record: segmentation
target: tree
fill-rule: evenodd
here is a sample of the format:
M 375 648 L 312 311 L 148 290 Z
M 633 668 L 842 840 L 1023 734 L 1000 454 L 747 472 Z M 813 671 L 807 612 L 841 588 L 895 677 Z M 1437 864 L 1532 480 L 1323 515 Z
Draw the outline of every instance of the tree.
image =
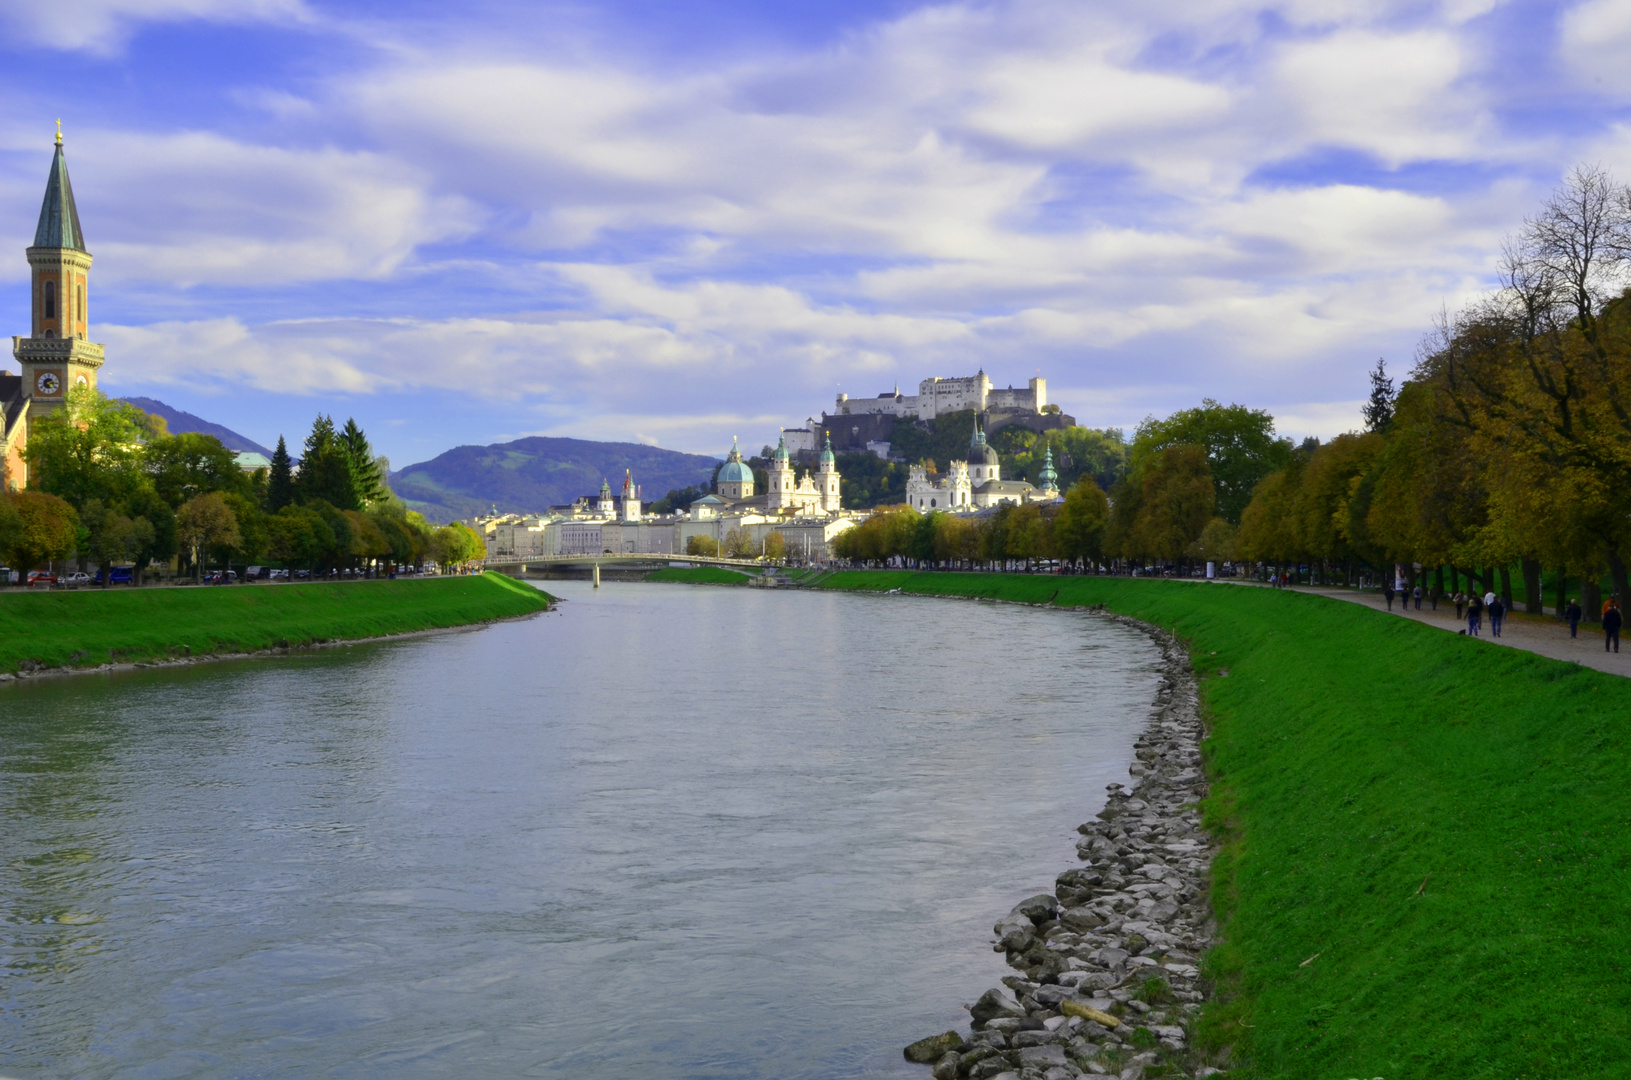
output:
M 741 528 L 733 528 L 726 533 L 720 544 L 722 553 L 728 558 L 752 558 L 758 554 L 758 545 L 748 530 Z
M 760 553 L 763 558 L 778 562 L 785 558 L 786 552 L 786 544 L 784 536 L 779 531 L 771 530 L 765 533 L 762 540 Z
M 1362 410 L 1367 432 L 1385 432 L 1393 419 L 1396 397 L 1394 381 L 1386 376 L 1385 359 L 1380 358 L 1370 374 L 1371 388 L 1369 398 Z
M 174 509 L 202 493 L 230 491 L 248 495 L 249 480 L 238 466 L 235 455 L 213 436 L 196 433 L 184 433 L 152 440 L 144 449 L 144 468 L 154 489 Z
M 159 495 L 154 487 L 149 484 L 138 489 L 124 503 L 125 511 L 132 520 L 135 531 L 132 538 L 134 546 L 129 556 L 135 568 L 135 584 L 141 584 L 146 568 L 154 562 L 166 561 L 176 554 L 178 549 L 174 513 L 169 504 Z
M 718 557 L 720 548 L 717 540 L 710 536 L 699 534 L 688 537 L 685 548 L 686 554 L 702 557 Z
M 1275 437 L 1273 418 L 1267 412 L 1238 405 L 1223 406 L 1211 399 L 1205 399 L 1200 407 L 1178 411 L 1162 421 L 1150 417 L 1141 423 L 1134 437 L 1131 454 L 1131 470 L 1136 477 L 1160 453 L 1171 446 L 1201 446 L 1215 487 L 1215 502 L 1218 515 L 1237 525 L 1255 487 L 1260 480 L 1289 461 L 1292 449 L 1289 441 Z
M 32 422 L 25 454 L 30 464 L 31 487 L 60 496 L 78 509 L 93 500 L 105 502 L 120 500 L 142 483 L 142 442 L 156 436 L 149 415 L 131 405 L 108 398 L 96 390 L 77 386 L 68 393 L 62 407 Z
M 461 522 L 454 523 L 436 530 L 431 541 L 431 551 L 437 562 L 444 566 L 459 566 L 486 557 L 485 545 L 480 536 Z
M 189 500 L 176 511 L 177 536 L 181 544 L 194 553 L 195 567 L 195 579 L 201 582 L 203 568 L 212 547 L 229 548 L 239 543 L 240 537 L 237 519 L 220 491 L 210 491 Z
M 292 461 L 287 449 L 284 437 L 280 435 L 272 457 L 266 492 L 266 509 L 268 513 L 275 514 L 295 501 L 296 494 L 292 466 Z
M 80 523 L 78 515 L 72 506 L 63 499 L 42 491 L 26 490 L 4 495 L 19 518 L 7 556 L 13 566 L 25 570 L 36 568 L 45 563 L 69 556 L 78 547 Z
M 386 489 L 379 459 L 374 454 L 366 436 L 353 418 L 349 418 L 338 438 L 345 448 L 353 492 L 361 510 L 385 498 Z
M 320 414 L 314 422 L 312 430 L 305 443 L 297 484 L 297 493 L 301 502 L 323 502 L 342 511 L 362 508 L 353 477 L 351 450 L 336 432 L 331 418 Z
M 1084 476 L 1069 488 L 1054 520 L 1054 539 L 1061 557 L 1072 560 L 1098 562 L 1104 554 L 1104 535 L 1109 516 L 1109 506 L 1105 494 L 1091 476 Z
M 1134 541 L 1145 554 L 1176 561 L 1183 556 L 1215 514 L 1216 494 L 1205 449 L 1199 446 L 1180 445 L 1163 448 L 1141 470 L 1142 509 L 1134 529 Z
M 287 566 L 313 570 L 322 564 L 334 547 L 334 535 L 322 516 L 310 507 L 289 504 L 267 518 L 268 546 L 271 557 Z

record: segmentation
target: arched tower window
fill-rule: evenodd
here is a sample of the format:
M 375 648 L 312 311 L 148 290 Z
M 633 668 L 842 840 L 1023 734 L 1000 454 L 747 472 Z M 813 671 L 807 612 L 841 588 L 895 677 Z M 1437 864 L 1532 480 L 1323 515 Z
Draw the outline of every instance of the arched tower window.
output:
M 55 282 L 47 279 L 42 281 L 42 311 L 44 319 L 55 319 L 57 315 L 57 300 Z

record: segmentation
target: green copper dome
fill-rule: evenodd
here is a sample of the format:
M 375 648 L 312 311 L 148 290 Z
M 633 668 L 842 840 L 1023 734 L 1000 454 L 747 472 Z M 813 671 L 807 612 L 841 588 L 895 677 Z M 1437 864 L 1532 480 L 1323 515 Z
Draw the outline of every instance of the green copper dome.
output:
M 825 465 L 834 463 L 835 457 L 831 446 L 830 435 L 828 431 L 825 435 L 824 447 L 820 455 L 820 463 Z
M 785 444 L 785 432 L 783 432 L 779 438 L 778 445 L 774 453 L 773 458 L 774 462 L 779 466 L 785 466 L 789 458 L 789 454 Z
M 754 478 L 751 468 L 744 463 L 734 437 L 733 446 L 717 476 L 717 483 L 754 483 Z

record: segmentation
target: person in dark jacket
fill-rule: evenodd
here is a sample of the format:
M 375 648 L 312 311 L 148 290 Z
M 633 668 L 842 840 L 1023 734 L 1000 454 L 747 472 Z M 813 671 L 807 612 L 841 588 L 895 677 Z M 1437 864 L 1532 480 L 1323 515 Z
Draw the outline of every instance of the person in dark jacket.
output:
M 1385 584 L 1383 591 L 1386 602 L 1388 611 L 1392 612 L 1392 606 L 1395 593 L 1391 584 Z
M 1413 589 L 1412 594 L 1415 610 L 1421 610 L 1423 591 L 1422 587 L 1418 584 Z
M 1569 627 L 1571 638 L 1576 638 L 1578 625 L 1583 615 L 1582 609 L 1577 601 L 1571 598 L 1563 613 Z
M 1618 652 L 1620 630 L 1622 625 L 1622 616 L 1617 601 L 1611 601 L 1602 616 L 1602 623 L 1605 633 L 1605 651 L 1609 651 L 1611 646 L 1614 653 Z
M 1506 602 L 1498 594 L 1488 608 L 1492 637 L 1500 637 L 1504 616 L 1506 612 Z
M 1479 636 L 1479 632 L 1484 605 L 1479 597 L 1475 593 L 1470 599 L 1467 606 L 1467 612 L 1468 632 L 1469 636 Z

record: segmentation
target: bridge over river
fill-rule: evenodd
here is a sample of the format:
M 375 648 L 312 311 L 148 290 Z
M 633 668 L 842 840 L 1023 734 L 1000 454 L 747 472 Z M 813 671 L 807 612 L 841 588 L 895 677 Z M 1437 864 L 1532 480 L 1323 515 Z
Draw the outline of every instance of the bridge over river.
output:
M 746 571 L 763 570 L 767 565 L 755 559 L 677 555 L 673 553 L 647 553 L 623 552 L 525 556 L 507 555 L 490 556 L 483 561 L 484 568 L 519 577 L 529 575 L 547 576 L 553 573 L 588 573 L 598 586 L 602 569 L 643 572 L 672 565 L 724 567 Z

